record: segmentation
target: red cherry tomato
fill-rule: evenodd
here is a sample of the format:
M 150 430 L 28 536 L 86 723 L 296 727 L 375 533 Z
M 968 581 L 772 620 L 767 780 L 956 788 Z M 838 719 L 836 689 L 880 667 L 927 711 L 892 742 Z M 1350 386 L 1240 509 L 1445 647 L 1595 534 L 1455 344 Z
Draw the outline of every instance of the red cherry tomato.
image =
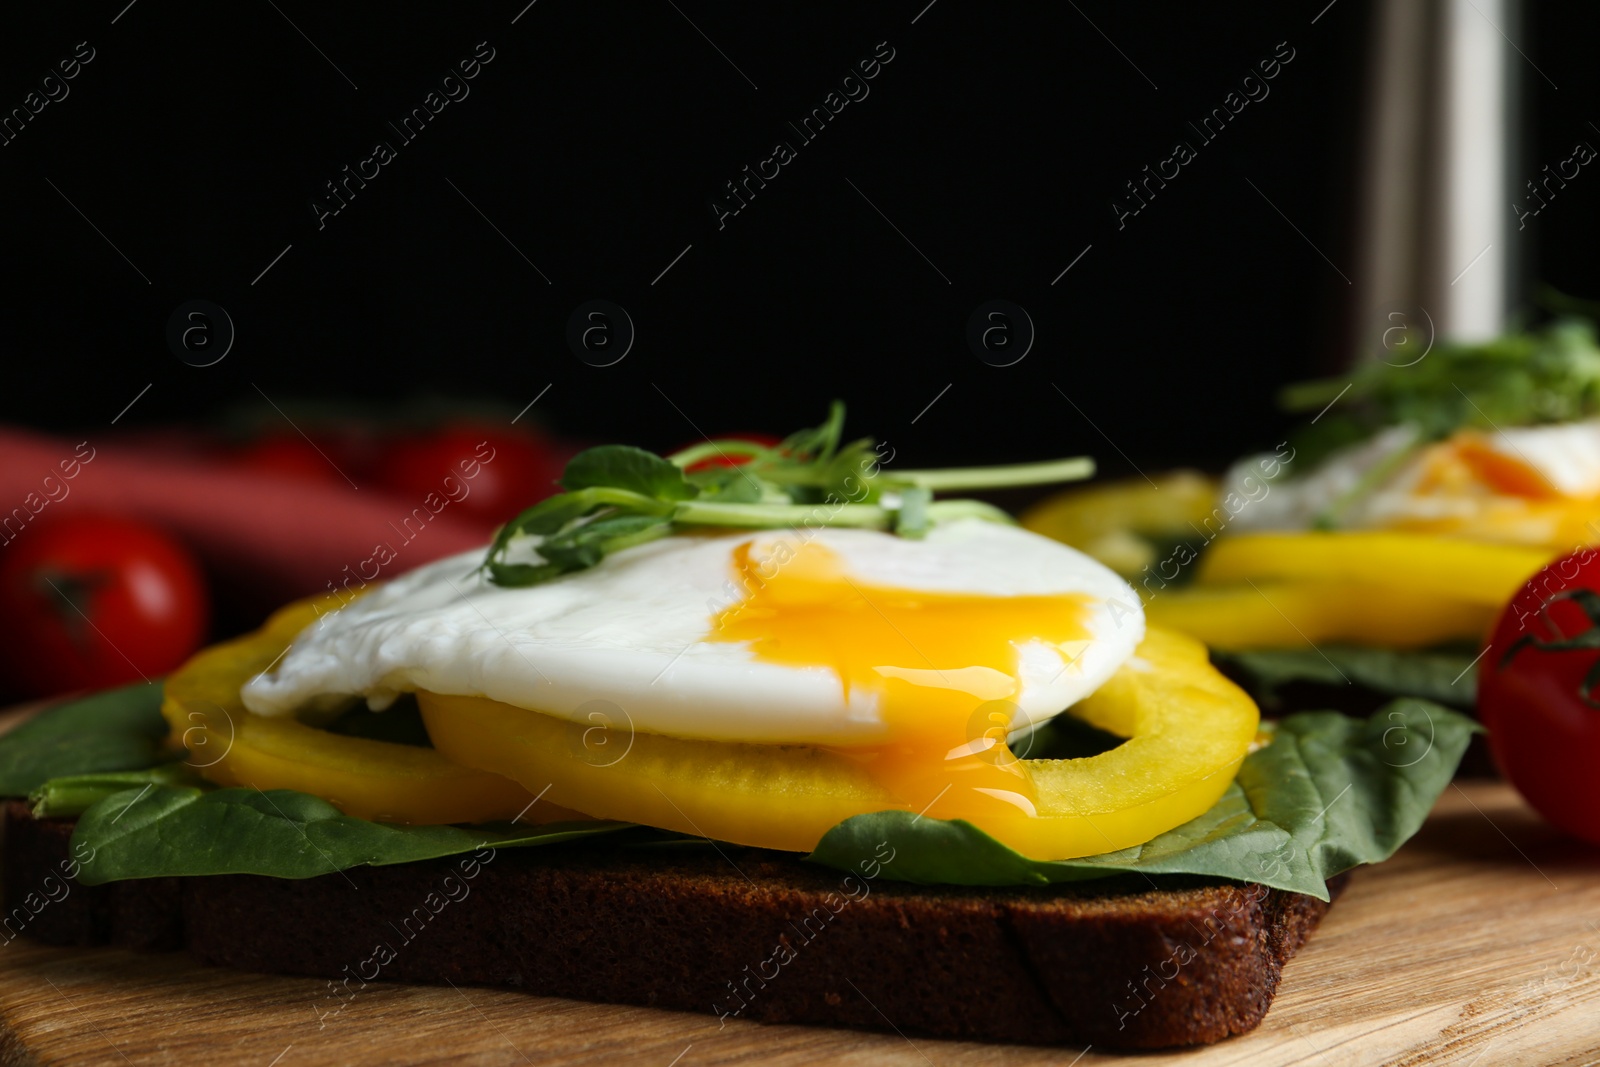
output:
M 460 516 L 499 523 L 514 517 L 520 510 L 558 491 L 557 481 L 567 458 L 563 452 L 531 435 L 470 426 L 451 427 L 423 437 L 399 440 L 389 445 L 377 466 L 376 477 L 382 487 L 402 498 L 420 503 L 430 492 L 449 502 L 446 507 Z
M 198 648 L 206 632 L 208 606 L 201 570 L 189 550 L 162 531 L 141 521 L 111 516 L 75 515 L 58 519 L 45 516 L 0 550 L 0 612 L 7 620 L 5 641 L 0 643 L 0 670 L 18 695 L 35 697 L 79 689 L 98 689 L 161 675 L 178 666 Z
M 747 461 L 748 457 L 729 454 L 727 455 L 714 455 L 697 461 L 686 468 L 690 472 L 722 467 L 740 466 Z M 718 435 L 717 440 L 731 439 L 750 442 L 768 448 L 774 448 L 782 442 L 781 438 L 759 433 L 734 433 Z M 679 451 L 705 442 L 688 442 L 673 452 Z
M 1503 611 L 1479 668 L 1478 706 L 1480 718 L 1489 730 L 1489 744 L 1501 771 L 1548 821 L 1577 837 L 1600 845 L 1600 648 L 1600 549 L 1586 548 L 1551 564 L 1530 580 Z
M 300 436 L 275 435 L 262 438 L 242 448 L 235 456 L 234 462 L 239 467 L 255 472 L 326 484 L 345 484 L 344 479 L 327 456 L 310 441 Z

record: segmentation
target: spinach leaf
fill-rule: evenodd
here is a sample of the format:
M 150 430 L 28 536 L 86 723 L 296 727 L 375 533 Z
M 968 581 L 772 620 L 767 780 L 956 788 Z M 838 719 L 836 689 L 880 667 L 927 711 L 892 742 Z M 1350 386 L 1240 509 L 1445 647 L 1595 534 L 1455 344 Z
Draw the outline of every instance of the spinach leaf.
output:
M 1139 846 L 1105 854 L 1061 861 L 1036 861 L 1020 855 L 964 820 L 936 820 L 897 810 L 857 816 L 831 829 L 808 859 L 829 866 L 856 871 L 879 862 L 884 878 L 928 884 L 1041 885 L 1097 878 L 1122 873 L 1199 875 L 1253 882 L 1327 899 L 1326 879 L 1356 865 L 1385 860 L 1419 828 L 1452 775 L 1476 725 L 1465 716 L 1435 704 L 1409 699 L 1394 702 L 1365 721 L 1328 711 L 1293 715 L 1277 725 L 1272 743 L 1247 756 L 1234 783 L 1208 812 Z M 893 850 L 887 863 L 878 850 L 886 843 Z
M 131 685 L 60 704 L 23 723 L 0 738 L 0 796 L 24 797 L 50 779 L 72 775 L 148 768 L 163 761 L 160 743 L 169 730 L 160 713 L 162 689 L 160 681 Z
M 653 453 L 628 445 L 602 445 L 585 450 L 568 462 L 562 477 L 562 484 L 569 492 L 594 487 L 610 487 L 634 492 L 659 500 L 687 500 L 697 495 L 698 489 L 687 480 L 679 467 Z
M 1307 649 L 1214 653 L 1213 658 L 1220 664 L 1232 666 L 1254 683 L 1255 695 L 1266 700 L 1276 699 L 1279 689 L 1288 683 L 1303 682 L 1340 686 L 1353 683 L 1384 696 L 1418 698 L 1465 709 L 1473 708 L 1477 696 L 1473 652 L 1437 651 L 1401 651 L 1350 646 L 1323 646 L 1320 651 Z
M 392 865 L 475 851 L 485 846 L 504 847 L 544 844 L 613 832 L 629 824 L 597 821 L 514 827 L 505 824 L 477 827 L 389 825 L 347 816 L 324 800 L 298 791 L 159 786 L 145 789 L 127 789 L 102 798 L 81 815 L 73 833 L 72 848 L 92 854 L 83 864 L 78 880 L 90 885 L 135 878 L 229 874 L 253 874 L 292 879 L 309 878 L 361 865 Z
M 1198 875 L 1261 883 L 1326 899 L 1325 879 L 1356 865 L 1384 860 L 1417 830 L 1447 783 L 1476 725 L 1460 714 L 1427 702 L 1402 699 L 1365 721 L 1326 711 L 1292 716 L 1277 725 L 1272 743 L 1247 757 L 1236 779 L 1210 811 L 1142 845 L 1108 854 L 1054 862 L 1029 860 L 962 820 L 941 821 L 898 811 L 857 816 L 831 829 L 808 859 L 852 871 L 881 858 L 884 842 L 894 850 L 881 872 L 890 879 L 933 884 L 1040 885 L 1128 873 Z M 134 878 L 242 873 L 302 879 L 356 866 L 405 863 L 494 847 L 544 844 L 624 830 L 628 823 L 566 823 L 535 827 L 397 826 L 348 817 L 320 798 L 289 790 L 212 789 L 190 783 L 176 766 L 138 773 L 70 778 L 47 783 L 38 797 L 54 815 L 82 810 L 72 843 L 94 850 L 80 877 L 87 885 Z

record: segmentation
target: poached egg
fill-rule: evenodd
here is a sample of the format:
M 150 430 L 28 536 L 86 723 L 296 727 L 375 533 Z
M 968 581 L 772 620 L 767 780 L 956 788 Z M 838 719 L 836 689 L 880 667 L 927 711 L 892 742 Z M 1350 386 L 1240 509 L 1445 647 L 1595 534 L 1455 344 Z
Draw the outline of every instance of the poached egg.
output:
M 482 697 L 574 721 L 590 721 L 596 710 L 634 730 L 691 739 L 842 747 L 900 745 L 943 752 L 980 739 L 997 722 L 1010 733 L 1045 721 L 1097 689 L 1132 656 L 1145 631 L 1140 599 L 1122 579 L 1083 553 L 1017 527 L 973 519 L 935 526 L 923 541 L 853 529 L 710 532 L 674 536 L 617 552 L 590 569 L 522 589 L 493 586 L 476 572 L 482 552 L 465 553 L 424 566 L 329 612 L 301 633 L 274 668 L 244 685 L 241 699 L 251 711 L 272 717 L 359 698 L 380 710 L 408 690 Z M 517 550 L 534 559 L 538 542 L 530 538 Z
M 1405 530 L 1456 535 L 1483 540 L 1570 548 L 1600 540 L 1595 514 L 1600 513 L 1600 419 L 1486 431 L 1464 429 L 1443 440 L 1417 448 L 1415 430 L 1408 426 L 1392 426 L 1364 442 L 1336 452 L 1311 472 L 1278 486 L 1234 517 L 1240 531 L 1308 529 L 1334 509 L 1337 525 L 1348 528 Z M 1242 461 L 1225 480 L 1224 489 L 1241 486 L 1254 460 Z

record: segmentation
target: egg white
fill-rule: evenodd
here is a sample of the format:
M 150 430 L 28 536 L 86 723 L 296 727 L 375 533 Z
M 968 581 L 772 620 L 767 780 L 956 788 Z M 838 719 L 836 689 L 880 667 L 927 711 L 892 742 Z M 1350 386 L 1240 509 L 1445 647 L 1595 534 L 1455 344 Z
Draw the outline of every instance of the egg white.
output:
M 718 613 L 744 597 L 731 565 L 735 546 L 753 540 L 752 559 L 781 559 L 779 545 L 814 539 L 835 552 L 853 579 L 881 587 L 1003 596 L 1077 593 L 1087 595 L 1089 640 L 1065 652 L 1036 640 L 1020 646 L 1015 729 L 1046 720 L 1100 687 L 1131 655 L 1144 634 L 1144 616 L 1136 593 L 1110 570 L 1078 551 L 1017 527 L 969 519 L 937 526 L 920 542 L 870 530 L 736 531 L 725 535 L 672 537 L 615 553 L 593 568 L 528 588 L 499 588 L 475 574 L 482 550 L 447 558 L 410 572 L 318 621 L 301 634 L 271 672 L 252 679 L 241 691 L 246 707 L 262 715 L 286 715 L 332 697 L 363 697 L 380 709 L 406 690 L 480 696 L 582 722 L 599 710 L 615 725 L 678 737 L 766 743 L 864 744 L 887 735 L 876 694 L 856 690 L 847 697 L 839 677 L 826 667 L 799 668 L 757 661 L 744 643 L 707 641 Z

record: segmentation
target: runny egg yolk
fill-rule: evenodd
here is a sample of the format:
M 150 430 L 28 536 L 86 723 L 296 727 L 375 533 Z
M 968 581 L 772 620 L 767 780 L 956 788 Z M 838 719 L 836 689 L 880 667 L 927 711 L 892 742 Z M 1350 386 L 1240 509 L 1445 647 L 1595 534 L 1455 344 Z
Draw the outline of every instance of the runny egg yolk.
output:
M 1085 622 L 1092 599 L 1081 594 L 1000 596 L 880 587 L 848 576 L 838 556 L 818 542 L 806 543 L 784 562 L 760 565 L 751 558 L 751 541 L 734 550 L 734 569 L 750 595 L 717 615 L 710 641 L 745 642 L 759 661 L 793 667 L 824 667 L 837 674 L 847 699 L 856 692 L 874 693 L 889 736 L 882 743 L 836 750 L 862 762 L 890 793 L 912 810 L 942 818 L 971 818 L 1007 805 L 1034 815 L 1036 798 L 1030 774 L 1004 743 L 1009 726 L 1022 720 L 1012 702 L 1019 692 L 1020 647 L 1035 640 L 1058 648 L 1069 671 L 1091 638 Z

